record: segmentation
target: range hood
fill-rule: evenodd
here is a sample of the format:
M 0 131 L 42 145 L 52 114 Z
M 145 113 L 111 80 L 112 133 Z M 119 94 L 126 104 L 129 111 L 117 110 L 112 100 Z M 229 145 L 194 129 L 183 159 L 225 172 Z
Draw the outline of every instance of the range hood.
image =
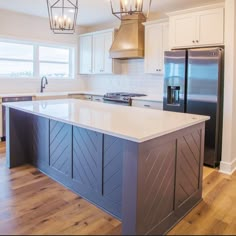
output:
M 121 20 L 121 25 L 117 33 L 116 34 L 114 41 L 110 50 L 110 57 L 114 59 L 127 59 L 144 58 L 144 26 L 142 23 L 146 22 L 146 18 L 143 14 L 139 13 L 141 14 L 135 14 L 131 15 L 123 16 Z

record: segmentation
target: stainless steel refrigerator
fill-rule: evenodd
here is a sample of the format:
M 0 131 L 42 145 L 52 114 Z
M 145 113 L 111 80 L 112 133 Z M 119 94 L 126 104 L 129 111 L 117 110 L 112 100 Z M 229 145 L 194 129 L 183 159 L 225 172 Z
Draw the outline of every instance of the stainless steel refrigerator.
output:
M 178 50 L 165 52 L 165 66 L 164 89 L 164 110 L 189 113 L 194 114 L 207 115 L 212 118 L 206 122 L 205 149 L 205 153 L 204 164 L 214 167 L 218 166 L 221 160 L 222 138 L 222 127 L 223 105 L 223 88 L 224 50 L 221 48 L 204 48 L 200 49 Z

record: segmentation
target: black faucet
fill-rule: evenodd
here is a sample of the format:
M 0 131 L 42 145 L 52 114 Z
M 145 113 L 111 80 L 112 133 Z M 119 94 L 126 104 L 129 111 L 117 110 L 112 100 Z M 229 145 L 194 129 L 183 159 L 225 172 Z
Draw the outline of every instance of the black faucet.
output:
M 43 90 L 48 83 L 47 77 L 45 76 L 44 75 L 41 79 L 41 88 L 40 92 L 43 93 Z M 44 83 L 44 81 L 45 81 L 45 82 Z

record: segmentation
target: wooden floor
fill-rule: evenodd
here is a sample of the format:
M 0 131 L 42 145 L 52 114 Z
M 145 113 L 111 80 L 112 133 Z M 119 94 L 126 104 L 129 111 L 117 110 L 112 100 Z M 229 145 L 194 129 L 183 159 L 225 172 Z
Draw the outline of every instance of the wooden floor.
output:
M 121 234 L 121 222 L 102 211 L 44 175 L 31 166 L 27 165 L 10 170 L 5 167 L 5 148 L 4 144 L 0 143 L 0 234 L 37 234 L 86 235 L 90 234 L 115 235 Z M 236 234 L 236 171 L 232 177 L 221 174 L 217 171 L 209 168 L 204 168 L 204 187 L 203 196 L 204 200 L 174 228 L 168 233 L 171 235 L 209 235 Z

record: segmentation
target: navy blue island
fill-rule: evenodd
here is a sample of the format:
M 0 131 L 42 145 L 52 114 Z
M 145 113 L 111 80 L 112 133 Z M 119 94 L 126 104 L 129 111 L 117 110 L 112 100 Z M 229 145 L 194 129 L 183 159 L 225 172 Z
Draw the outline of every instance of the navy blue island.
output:
M 205 122 L 209 117 L 139 108 L 120 106 L 109 104 L 71 99 L 23 102 L 5 104 L 7 117 L 7 166 L 11 168 L 30 163 L 47 175 L 110 214 L 122 221 L 122 231 L 123 235 L 165 234 L 194 207 L 202 200 L 202 177 L 204 153 Z

